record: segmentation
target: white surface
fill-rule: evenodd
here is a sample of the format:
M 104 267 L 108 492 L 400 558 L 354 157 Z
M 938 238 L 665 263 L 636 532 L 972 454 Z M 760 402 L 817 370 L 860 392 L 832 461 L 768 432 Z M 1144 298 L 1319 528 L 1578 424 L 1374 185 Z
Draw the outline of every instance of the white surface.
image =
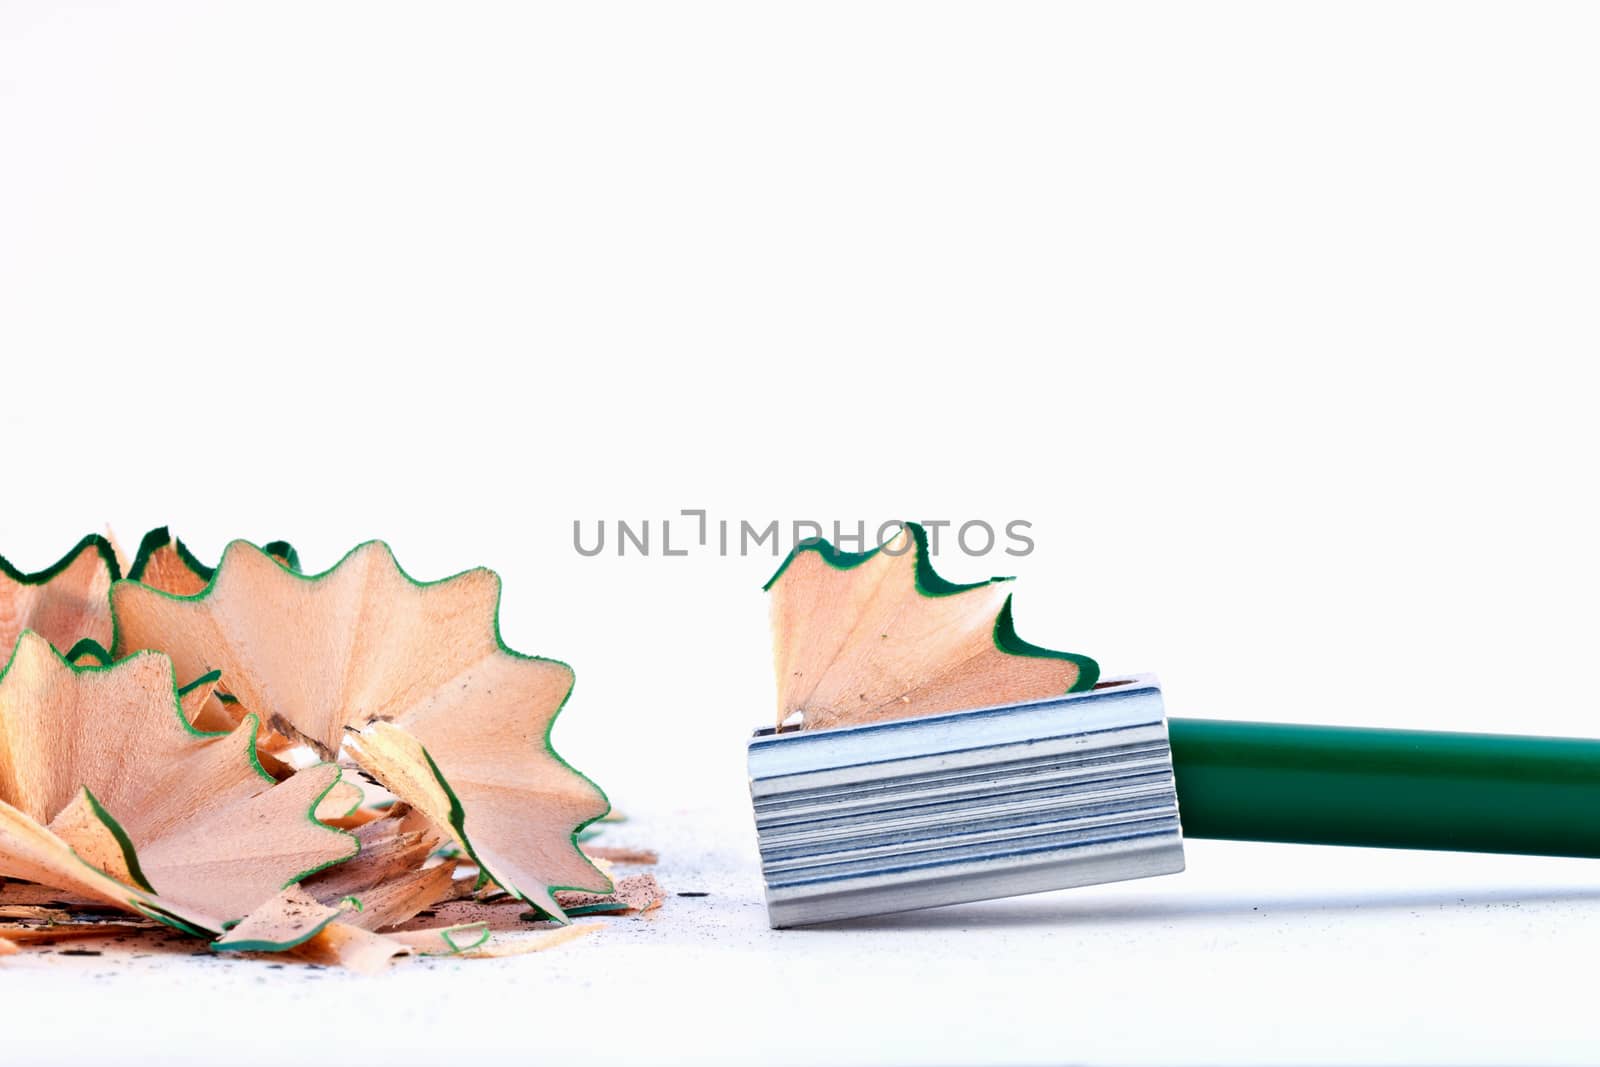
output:
M 585 1059 L 1514 1061 L 1600 1058 L 1589 1019 L 1593 864 L 1196 844 L 1190 873 L 1169 880 L 815 934 L 764 934 L 753 899 L 741 743 L 771 703 L 763 597 L 772 559 L 578 557 L 572 520 L 663 518 L 697 506 L 730 520 L 1029 519 L 1038 547 L 1028 558 L 940 559 L 951 578 L 1018 573 L 1017 626 L 1030 641 L 1094 653 L 1109 672 L 1158 671 L 1173 714 L 1578 734 L 1600 733 L 1591 672 L 1600 637 L 1593 362 L 1600 340 L 1597 15 L 1585 5 L 627 5 L 601 7 L 6 3 L 0 14 L 0 424 L 6 443 L 0 553 L 36 569 L 109 519 L 127 540 L 162 522 L 212 558 L 230 536 L 291 537 L 318 568 L 364 537 L 384 536 L 419 577 L 488 562 L 505 576 L 504 634 L 513 647 L 568 659 L 580 677 L 556 744 L 676 852 L 675 888 L 714 878 L 719 895 L 557 957 L 403 970 L 373 986 L 184 961 L 131 978 L 95 979 L 92 965 L 0 965 L 7 1048 L 69 1033 L 175 1063 L 217 1055 L 203 1033 L 247 1017 L 257 1058 L 331 1031 L 392 1045 L 397 1063 L 483 1046 L 545 1058 L 581 1040 Z M 91 994 L 95 1021 L 65 1014 L 73 991 Z
M 828 1063 L 1247 1063 L 1385 1061 L 1406 1057 L 1458 1064 L 1594 1061 L 1592 965 L 1600 948 L 1600 895 L 1590 863 L 1195 842 L 1184 875 L 781 932 L 766 927 L 748 822 L 731 804 L 712 811 L 670 810 L 606 831 L 610 841 L 662 847 L 661 878 L 671 891 L 709 891 L 708 898 L 672 898 L 652 919 L 607 919 L 595 939 L 516 960 L 405 962 L 377 979 L 205 957 L 139 961 L 27 956 L 6 960 L 7 1063 L 283 1063 L 288 1049 L 327 1050 L 319 1058 L 354 1064 L 421 1064 L 492 1057 L 543 1062 Z M 281 1035 L 261 1040 L 263 1019 Z

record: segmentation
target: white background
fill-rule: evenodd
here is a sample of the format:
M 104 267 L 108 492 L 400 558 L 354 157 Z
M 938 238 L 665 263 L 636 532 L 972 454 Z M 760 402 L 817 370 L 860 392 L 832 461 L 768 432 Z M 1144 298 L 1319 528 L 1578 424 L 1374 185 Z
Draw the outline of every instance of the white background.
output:
M 452 1051 L 705 1060 L 1596 1060 L 1600 1039 L 1588 1021 L 1600 879 L 1588 863 L 1194 843 L 1186 876 L 808 934 L 764 932 L 743 783 L 742 740 L 772 707 L 763 595 L 772 558 L 578 556 L 571 523 L 665 518 L 692 507 L 732 520 L 1028 519 L 1038 548 L 1025 559 L 940 557 L 954 580 L 1015 572 L 1021 635 L 1097 656 L 1108 672 L 1158 671 L 1171 714 L 1600 735 L 1591 671 L 1600 637 L 1594 362 L 1600 337 L 1600 18 L 1584 4 L 762 5 L 31 4 L 0 5 L 0 553 L 34 570 L 109 520 L 128 544 L 163 522 L 209 559 L 232 537 L 290 538 L 319 570 L 360 539 L 383 536 L 419 578 L 489 563 L 505 576 L 504 636 L 515 647 L 568 660 L 579 675 L 556 745 L 636 818 L 630 833 L 674 846 L 662 877 L 724 893 L 559 956 L 404 972 L 385 1006 L 391 1063 Z M 318 1001 L 276 971 L 227 968 L 201 982 L 178 968 L 120 980 L 38 963 L 0 967 L 0 1011 L 28 1019 L 32 1054 L 66 1060 L 92 1050 L 53 1042 L 87 984 L 133 1022 L 103 1038 L 170 1062 L 215 1054 L 200 1032 L 235 1014 L 359 1051 L 331 1017 L 387 997 L 372 985 Z M 567 1028 L 525 1005 L 573 1013 Z

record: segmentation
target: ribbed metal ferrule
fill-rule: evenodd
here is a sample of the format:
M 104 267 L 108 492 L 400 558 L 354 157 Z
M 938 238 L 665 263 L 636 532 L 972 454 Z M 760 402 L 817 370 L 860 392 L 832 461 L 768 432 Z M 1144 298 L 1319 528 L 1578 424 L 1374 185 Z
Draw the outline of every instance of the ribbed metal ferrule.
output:
M 1159 687 L 1150 676 L 1109 681 L 1089 692 L 1041 702 L 828 730 L 786 732 L 759 731 L 748 745 L 750 784 L 771 926 L 783 927 L 1171 873 L 1185 867 L 1171 756 Z

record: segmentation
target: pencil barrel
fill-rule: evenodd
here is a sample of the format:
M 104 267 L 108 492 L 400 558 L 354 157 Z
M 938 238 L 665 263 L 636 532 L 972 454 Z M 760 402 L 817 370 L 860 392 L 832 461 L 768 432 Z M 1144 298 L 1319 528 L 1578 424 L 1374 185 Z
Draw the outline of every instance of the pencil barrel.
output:
M 1169 730 L 1184 837 L 1437 850 L 1600 857 L 1600 740 L 1276 724 L 1171 718 Z

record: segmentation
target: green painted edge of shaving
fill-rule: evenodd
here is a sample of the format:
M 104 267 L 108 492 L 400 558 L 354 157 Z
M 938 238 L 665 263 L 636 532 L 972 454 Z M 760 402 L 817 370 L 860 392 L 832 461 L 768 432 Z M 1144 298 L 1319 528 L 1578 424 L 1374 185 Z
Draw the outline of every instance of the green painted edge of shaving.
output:
M 134 559 L 126 576 L 119 576 L 129 580 L 142 582 L 143 576 L 155 552 L 168 545 L 172 545 L 182 563 L 204 582 L 209 582 L 217 569 L 201 561 L 182 540 L 173 538 L 168 527 L 162 526 L 148 531 L 142 538 Z M 268 542 L 261 549 L 272 557 L 283 557 L 280 561 L 296 573 L 300 571 L 299 553 L 289 541 L 280 539 Z
M 274 540 L 261 546 L 262 551 L 275 558 L 288 569 L 296 573 L 301 573 L 301 565 L 298 553 L 294 546 L 286 540 Z
M 803 552 L 815 551 L 825 563 L 837 570 L 848 570 L 868 561 L 882 550 L 883 546 L 862 552 L 847 552 L 839 549 L 826 539 L 819 537 L 804 540 L 798 543 L 780 564 L 778 568 L 762 586 L 763 591 L 770 591 L 796 558 Z
M 329 825 L 316 817 L 316 812 L 321 803 L 342 780 L 343 771 L 337 764 L 324 762 L 302 769 L 308 771 L 323 766 L 333 766 L 336 772 L 329 784 L 313 799 L 306 813 L 307 820 L 315 827 L 345 837 L 350 841 L 352 848 L 348 855 L 326 861 L 294 876 L 284 883 L 281 889 L 286 889 L 320 872 L 354 859 L 361 851 L 360 840 L 355 834 Z M 254 712 L 247 717 L 255 719 Z
M 566 909 L 566 914 L 570 917 L 580 917 L 598 914 L 611 914 L 629 911 L 631 906 L 620 901 L 592 904 Z
M 141 581 L 153 555 L 163 547 L 171 545 L 184 565 L 203 581 L 209 581 L 214 570 L 198 559 L 180 539 L 174 539 L 165 525 L 148 531 L 141 539 L 133 561 L 126 576 L 126 580 Z
M 94 548 L 105 562 L 114 582 L 122 577 L 115 551 L 105 537 L 99 534 L 89 534 L 80 539 L 73 548 L 53 564 L 37 572 L 25 573 L 18 569 L 4 556 L 0 554 L 0 574 L 15 582 L 26 585 L 38 585 L 46 583 L 64 571 L 87 549 Z
M 220 931 L 209 931 L 183 920 L 172 914 L 145 902 L 137 901 L 129 901 L 130 906 L 145 916 L 188 935 L 207 940 L 217 935 Z
M 103 667 L 111 665 L 113 661 L 110 652 L 92 638 L 84 637 L 75 642 L 65 654 L 65 658 L 69 661 L 73 661 L 82 656 L 91 656 L 99 661 L 98 665 Z
M 275 942 L 261 939 L 241 941 L 224 944 L 217 941 L 211 941 L 208 946 L 212 952 L 219 953 L 242 952 L 262 952 L 269 953 L 287 951 L 304 944 L 322 932 L 345 913 L 341 910 L 335 909 L 333 913 L 325 918 L 301 936 L 282 942 Z
M 995 583 L 1014 580 L 1011 576 L 1000 576 L 965 584 L 954 583 L 937 574 L 929 557 L 927 534 L 923 526 L 917 522 L 906 521 L 901 524 L 912 536 L 914 543 L 914 571 L 917 591 L 927 596 L 949 596 Z M 886 541 L 873 549 L 858 553 L 841 551 L 822 537 L 806 539 L 795 546 L 762 588 L 768 592 L 801 552 L 814 551 L 833 569 L 846 570 L 859 566 L 883 551 L 890 541 Z
M 357 785 L 358 796 L 349 808 L 336 817 L 341 818 L 348 818 L 354 815 L 363 806 L 365 799 L 364 791 Z M 339 781 L 343 782 L 343 769 L 341 768 Z
M 157 894 L 142 870 L 133 843 L 121 825 L 100 803 L 88 786 L 82 786 L 82 793 L 88 801 L 92 812 L 96 818 L 112 835 L 121 851 L 130 876 L 138 887 L 152 894 Z
M 202 590 L 190 596 L 174 594 L 138 583 L 152 593 L 170 600 L 195 602 L 203 600 L 211 594 L 230 554 L 242 548 L 263 554 L 286 573 L 306 582 L 317 582 L 335 572 L 354 555 L 370 545 L 377 545 L 386 553 L 403 579 L 419 590 L 443 584 L 478 570 L 485 570 L 494 577 L 496 588 L 492 627 L 495 644 L 499 650 L 516 659 L 555 664 L 566 669 L 574 680 L 547 723 L 542 741 L 546 755 L 597 792 L 604 808 L 600 812 L 573 828 L 569 836 L 571 847 L 606 883 L 605 893 L 612 890 L 612 881 L 594 866 L 578 845 L 579 833 L 588 826 L 604 818 L 611 810 L 611 803 L 603 788 L 564 759 L 554 748 L 552 736 L 555 725 L 575 689 L 576 673 L 568 663 L 548 657 L 525 654 L 511 648 L 503 640 L 500 624 L 500 608 L 504 585 L 498 573 L 489 568 L 472 568 L 432 581 L 420 581 L 408 573 L 400 564 L 391 547 L 380 538 L 363 541 L 345 553 L 339 560 L 322 572 L 306 574 L 273 557 L 262 548 L 246 540 L 237 539 L 227 545 L 217 566 Z M 114 583 L 109 597 L 112 626 L 112 648 L 116 649 L 118 628 Z M 601 892 L 583 886 L 546 886 L 545 891 L 551 895 L 560 891 Z M 455 807 L 459 807 L 459 800 L 435 766 L 434 771 Z M 535 908 L 539 907 L 520 890 L 504 887 Z M 463 826 L 457 826 L 464 843 L 468 840 Z
M 446 957 L 456 955 L 482 947 L 492 937 L 487 921 L 472 923 L 443 928 L 437 931 L 440 938 L 450 948 L 449 952 L 427 952 L 421 954 L 427 957 Z M 479 935 L 476 941 L 469 945 L 457 945 L 453 936 L 457 931 L 477 930 Z
M 1012 613 L 1012 597 L 1008 595 L 997 617 L 993 633 L 994 644 L 1003 652 L 1024 657 L 1058 659 L 1075 663 L 1078 668 L 1078 677 L 1068 692 L 1088 691 L 1098 682 L 1101 672 L 1098 662 L 1092 658 L 1078 654 L 1049 649 L 1029 643 L 1016 634 Z
M 159 548 L 170 542 L 171 538 L 167 527 L 163 526 L 148 530 L 141 539 L 126 577 L 131 580 L 140 580 L 148 566 L 150 559 Z
M 221 677 L 221 670 L 213 669 L 200 676 L 188 684 L 179 687 L 177 692 L 180 697 L 185 696 L 201 686 L 211 682 L 219 681 Z
M 1090 690 L 1098 681 L 1101 673 L 1098 662 L 1087 656 L 1050 649 L 1023 640 L 1016 634 L 1012 612 L 1012 597 L 1008 596 L 996 618 L 992 636 L 995 646 L 1004 653 L 1023 657 L 1056 659 L 1075 663 L 1078 668 L 1077 677 L 1067 693 Z M 915 544 L 915 581 L 918 592 L 929 597 L 949 596 L 998 583 L 1012 581 L 1013 577 L 998 577 L 966 584 L 953 583 L 937 574 L 929 558 L 926 533 L 921 524 L 907 521 L 902 524 L 911 534 Z M 824 539 L 814 538 L 800 543 L 792 550 L 769 580 L 761 588 L 769 592 L 800 552 L 813 551 L 829 566 L 839 570 L 849 570 L 864 563 L 882 550 L 884 545 L 862 553 L 843 552 Z
M 252 723 L 252 728 L 247 752 L 253 767 L 260 778 L 275 785 L 279 783 L 277 779 L 264 768 L 259 759 L 257 739 L 261 730 L 260 718 L 253 713 L 247 713 L 244 718 Z M 196 735 L 201 737 L 214 736 L 218 737 L 226 736 L 228 732 L 222 731 L 203 731 L 195 730 Z

